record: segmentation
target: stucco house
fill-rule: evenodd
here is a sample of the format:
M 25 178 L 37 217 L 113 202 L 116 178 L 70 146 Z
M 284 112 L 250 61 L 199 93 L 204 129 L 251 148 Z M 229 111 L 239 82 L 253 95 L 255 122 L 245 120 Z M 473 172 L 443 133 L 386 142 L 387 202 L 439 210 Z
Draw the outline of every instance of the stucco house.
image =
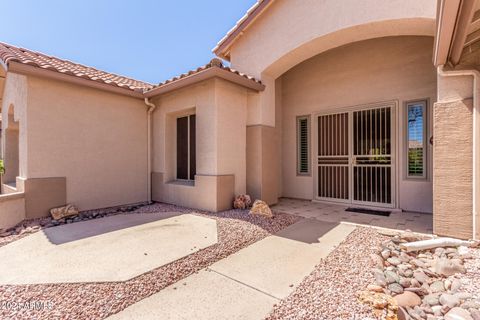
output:
M 5 164 L 0 201 L 0 227 L 13 224 L 23 219 L 45 216 L 50 208 L 71 203 L 84 210 L 151 201 L 159 201 L 214 211 L 229 209 L 234 195 L 246 193 L 274 205 L 281 196 L 346 204 L 350 206 L 433 213 L 434 233 L 464 238 L 480 238 L 480 219 L 477 206 L 480 160 L 479 90 L 480 34 L 480 0 L 367 0 L 363 1 L 259 0 L 212 50 L 219 58 L 200 68 L 159 84 L 150 84 L 6 44 L 0 42 L 1 154 Z

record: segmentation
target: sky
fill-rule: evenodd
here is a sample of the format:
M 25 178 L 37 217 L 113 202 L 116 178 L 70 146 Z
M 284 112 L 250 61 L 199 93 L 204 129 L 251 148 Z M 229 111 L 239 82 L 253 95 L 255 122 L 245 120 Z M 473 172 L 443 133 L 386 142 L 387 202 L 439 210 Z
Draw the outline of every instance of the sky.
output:
M 157 83 L 208 63 L 214 56 L 211 51 L 218 41 L 224 36 L 255 2 L 255 0 L 236 0 L 230 1 L 210 0 L 29 0 L 0 0 L 3 13 L 0 22 L 0 41 L 37 51 L 118 74 L 153 83 Z

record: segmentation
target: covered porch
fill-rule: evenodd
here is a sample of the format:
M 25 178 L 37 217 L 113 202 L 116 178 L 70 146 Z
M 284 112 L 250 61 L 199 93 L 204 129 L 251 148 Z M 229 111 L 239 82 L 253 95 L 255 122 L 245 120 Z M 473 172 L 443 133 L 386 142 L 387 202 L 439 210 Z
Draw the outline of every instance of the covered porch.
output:
M 388 216 L 383 216 L 374 214 L 370 214 L 346 211 L 350 206 L 335 203 L 311 201 L 289 198 L 280 198 L 278 204 L 272 207 L 274 211 L 297 215 L 302 217 L 330 223 L 349 223 L 390 229 L 405 230 L 410 230 L 414 232 L 432 234 L 433 232 L 433 215 L 424 213 L 402 211 L 396 210 L 392 210 Z

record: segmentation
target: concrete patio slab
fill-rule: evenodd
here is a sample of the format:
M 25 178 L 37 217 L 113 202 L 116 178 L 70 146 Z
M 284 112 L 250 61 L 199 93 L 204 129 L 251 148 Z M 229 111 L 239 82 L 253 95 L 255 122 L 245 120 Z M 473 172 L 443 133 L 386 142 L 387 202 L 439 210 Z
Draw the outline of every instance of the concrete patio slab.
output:
M 27 284 L 124 281 L 181 258 L 217 242 L 217 228 L 215 220 L 190 214 L 163 213 L 159 214 L 133 214 L 119 215 L 49 228 L 31 235 L 0 248 L 0 284 Z
M 344 211 L 349 207 L 343 204 L 334 204 L 330 203 L 286 198 L 281 198 L 279 203 L 272 207 L 273 211 L 283 212 L 300 216 L 307 218 L 313 218 L 322 221 L 336 223 L 344 222 L 376 227 L 390 228 L 394 229 L 403 230 L 409 229 L 415 232 L 431 234 L 433 227 L 433 219 L 432 214 L 413 212 L 405 212 L 393 210 L 389 217 L 375 215 L 350 212 Z
M 285 298 L 313 269 L 320 261 L 320 259 L 325 257 L 354 230 L 356 226 L 323 222 L 313 219 L 307 219 L 292 225 L 273 236 L 268 237 L 212 265 L 211 269 L 234 280 L 248 285 L 279 299 Z
M 117 314 L 108 318 L 112 320 L 125 319 L 160 319 L 164 320 L 173 319 L 194 319 L 199 320 L 216 319 L 220 320 L 249 319 L 261 319 L 268 314 L 272 307 L 278 300 L 212 271 L 203 270 L 191 276 L 129 307 Z

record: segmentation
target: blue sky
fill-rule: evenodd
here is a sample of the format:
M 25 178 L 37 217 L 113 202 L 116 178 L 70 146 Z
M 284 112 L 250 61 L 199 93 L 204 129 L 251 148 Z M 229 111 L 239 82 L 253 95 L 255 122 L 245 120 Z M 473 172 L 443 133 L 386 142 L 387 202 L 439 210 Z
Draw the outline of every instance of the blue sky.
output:
M 0 21 L 0 41 L 42 52 L 108 71 L 155 83 L 162 81 L 206 63 L 213 57 L 211 50 L 225 34 L 256 0 L 236 0 L 232 1 L 210 0 L 83 0 L 0 0 L 3 12 Z

